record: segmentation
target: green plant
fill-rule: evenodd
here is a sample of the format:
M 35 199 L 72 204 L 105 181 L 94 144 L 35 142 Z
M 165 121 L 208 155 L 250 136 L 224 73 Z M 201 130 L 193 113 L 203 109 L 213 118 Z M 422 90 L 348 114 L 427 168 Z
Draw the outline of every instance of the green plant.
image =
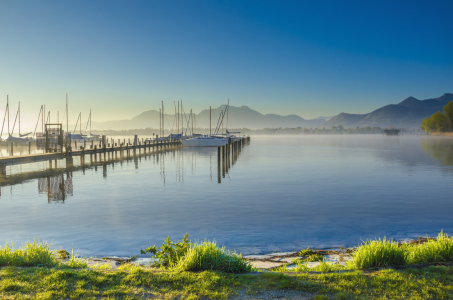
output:
M 70 255 L 68 251 L 63 249 L 60 249 L 56 251 L 56 254 L 59 259 L 65 260 L 70 258 Z
M 64 268 L 75 269 L 79 269 L 88 268 L 88 264 L 87 261 L 81 258 L 77 257 L 77 252 L 75 256 L 73 252 L 73 248 L 71 252 L 72 254 L 73 255 L 69 255 L 69 253 L 67 253 L 69 256 L 69 260 L 63 263 L 60 263 L 59 267 Z
M 305 256 L 312 255 L 314 254 L 313 250 L 312 250 L 308 248 L 307 249 L 303 249 L 299 252 L 299 256 Z
M 189 242 L 188 238 L 188 234 L 185 234 L 181 242 L 177 243 L 170 242 L 170 236 L 165 240 L 161 247 L 157 248 L 156 246 L 149 247 L 144 250 L 140 250 L 142 254 L 150 253 L 154 255 L 159 261 L 154 265 L 160 266 L 171 267 L 175 265 L 182 257 L 184 257 L 189 249 L 193 244 Z
M 22 248 L 16 248 L 12 242 L 11 247 L 7 244 L 2 248 L 0 246 L 0 266 L 35 267 L 33 266 L 48 267 L 56 267 L 59 263 L 56 257 L 54 250 L 50 250 L 51 244 L 46 244 L 48 243 L 43 241 L 37 242 L 35 241 L 31 242 L 27 241 Z
M 107 270 L 112 268 L 111 263 L 105 264 L 95 263 L 97 264 L 92 265 L 91 267 L 92 269 Z
M 445 234 L 441 231 L 438 235 L 437 239 L 428 239 L 427 243 L 416 245 L 412 245 L 408 249 L 408 263 L 414 264 L 417 263 L 438 262 L 441 261 L 453 261 L 453 238 Z
M 206 241 L 202 243 L 194 245 L 190 248 L 185 256 L 180 258 L 175 270 L 184 271 L 198 271 L 211 270 L 230 273 L 250 272 L 252 269 L 250 263 L 242 259 L 242 257 L 234 252 L 225 251 L 225 247 L 220 248 L 213 242 Z
M 397 242 L 393 242 L 393 240 L 388 240 L 385 238 L 382 240 L 368 241 L 359 246 L 353 256 L 353 265 L 358 269 L 372 268 L 393 266 L 402 265 L 406 264 L 406 254 L 404 249 L 399 247 Z
M 313 254 L 311 255 L 310 255 L 304 259 L 303 260 L 303 261 L 308 262 L 312 262 L 323 261 L 323 256 L 322 256 L 318 254 Z

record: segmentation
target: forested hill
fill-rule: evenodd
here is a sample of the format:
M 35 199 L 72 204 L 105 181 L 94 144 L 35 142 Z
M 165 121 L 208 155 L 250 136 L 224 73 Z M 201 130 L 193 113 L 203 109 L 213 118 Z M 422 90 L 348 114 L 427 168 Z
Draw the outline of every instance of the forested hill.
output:
M 422 120 L 430 116 L 434 113 L 442 109 L 448 102 L 453 100 L 453 93 L 446 93 L 440 97 L 423 100 L 419 100 L 413 97 L 410 97 L 397 104 L 393 104 L 387 105 L 367 114 L 354 114 L 342 113 L 330 119 L 325 125 L 327 127 L 342 125 L 345 127 L 361 127 L 370 126 L 389 127 L 393 125 L 398 128 L 420 128 Z

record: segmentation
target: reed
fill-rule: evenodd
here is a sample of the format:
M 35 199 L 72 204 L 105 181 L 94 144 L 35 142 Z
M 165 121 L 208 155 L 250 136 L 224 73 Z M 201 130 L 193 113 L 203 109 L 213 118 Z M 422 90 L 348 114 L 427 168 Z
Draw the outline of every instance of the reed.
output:
M 212 242 L 206 241 L 200 244 L 195 244 L 190 248 L 185 256 L 179 259 L 179 261 L 173 270 L 184 271 L 199 271 L 210 270 L 231 273 L 235 273 L 250 272 L 252 269 L 250 263 L 242 259 L 242 257 L 234 252 L 226 251 L 224 247 L 218 247 L 215 241 Z
M 453 238 L 445 234 L 441 231 L 438 235 L 437 239 L 429 239 L 426 243 L 417 245 L 413 245 L 408 248 L 408 264 L 426 263 L 435 262 L 449 261 L 453 261 Z
M 42 241 L 38 242 L 35 241 L 31 242 L 27 240 L 27 241 L 22 248 L 16 248 L 13 242 L 10 247 L 7 243 L 3 248 L 0 246 L 0 266 L 32 267 L 38 266 L 39 267 L 53 267 L 58 266 L 59 263 L 56 257 L 54 250 L 50 250 L 51 245 L 46 242 Z
M 406 257 L 407 255 L 404 249 L 400 248 L 397 242 L 393 242 L 393 240 L 387 240 L 385 237 L 383 240 L 367 241 L 357 248 L 357 250 L 353 256 L 353 260 L 352 262 L 355 268 L 359 269 L 384 267 L 402 265 L 406 264 Z

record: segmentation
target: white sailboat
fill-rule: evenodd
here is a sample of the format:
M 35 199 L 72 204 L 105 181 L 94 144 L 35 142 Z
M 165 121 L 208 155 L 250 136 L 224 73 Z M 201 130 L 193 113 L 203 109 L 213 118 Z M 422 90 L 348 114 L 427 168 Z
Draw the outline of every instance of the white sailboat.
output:
M 183 140 L 180 142 L 186 147 L 215 147 L 224 146 L 228 141 L 227 139 L 213 136 L 201 136 L 199 137 L 191 138 Z
M 31 132 L 23 134 L 21 133 L 20 128 L 21 121 L 20 120 L 20 103 L 19 101 L 18 108 L 12 130 L 11 132 L 8 132 L 8 137 L 6 140 L 7 143 L 26 144 L 34 140 L 30 137 L 27 136 L 31 134 Z M 19 118 L 19 125 L 18 123 L 19 131 L 19 137 L 16 137 L 11 134 L 13 134 L 17 118 Z M 9 99 L 7 99 L 8 120 L 8 124 L 9 122 Z M 9 125 L 8 128 L 9 130 Z
M 203 136 L 199 136 L 182 140 L 181 142 L 183 146 L 188 147 L 217 147 L 224 146 L 228 141 L 228 139 L 221 137 L 216 136 L 216 134 L 220 128 L 221 124 L 222 125 L 226 110 L 221 112 L 217 125 L 216 130 L 214 135 L 207 136 L 207 135 Z

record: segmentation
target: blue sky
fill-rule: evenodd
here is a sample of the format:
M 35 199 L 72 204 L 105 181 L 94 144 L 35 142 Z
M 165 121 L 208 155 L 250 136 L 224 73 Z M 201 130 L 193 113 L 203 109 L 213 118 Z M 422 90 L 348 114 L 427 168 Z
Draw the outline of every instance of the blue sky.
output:
M 19 100 L 30 123 L 34 123 L 42 103 L 55 119 L 57 110 L 64 111 L 66 91 L 69 95 L 72 114 L 77 115 L 80 110 L 85 117 L 91 107 L 96 121 L 130 118 L 145 110 L 158 108 L 162 100 L 170 110 L 174 101 L 183 99 L 186 108 L 193 108 L 195 112 L 224 104 L 229 97 L 233 106 L 246 105 L 263 113 L 297 114 L 305 118 L 342 113 L 365 113 L 390 103 L 397 103 L 409 96 L 421 99 L 436 97 L 453 90 L 453 1 L 170 1 L 12 1 L 2 0 L 0 7 L 0 110 L 4 107 L 8 93 L 14 110 Z

